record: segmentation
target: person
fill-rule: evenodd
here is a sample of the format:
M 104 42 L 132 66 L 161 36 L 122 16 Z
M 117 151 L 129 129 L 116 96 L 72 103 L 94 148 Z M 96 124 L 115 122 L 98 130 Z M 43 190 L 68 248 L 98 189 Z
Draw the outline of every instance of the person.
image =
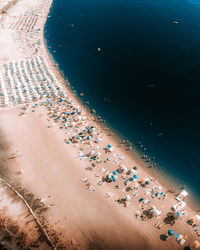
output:
M 167 232 L 165 235 L 165 240 L 169 239 L 169 234 Z

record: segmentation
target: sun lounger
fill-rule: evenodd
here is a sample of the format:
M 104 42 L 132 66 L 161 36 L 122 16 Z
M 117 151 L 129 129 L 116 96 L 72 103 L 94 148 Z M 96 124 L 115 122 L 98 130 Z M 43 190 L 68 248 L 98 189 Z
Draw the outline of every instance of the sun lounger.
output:
M 184 244 L 186 240 L 184 238 L 180 240 L 182 241 L 178 242 L 182 245 L 184 245 Z
M 184 189 L 176 198 L 176 200 L 180 202 L 184 200 L 184 198 L 188 195 L 188 191 L 187 193 Z
M 174 211 L 178 211 L 184 207 L 185 207 L 186 203 L 182 201 L 178 203 L 173 206 L 172 208 Z
M 134 198 L 138 193 L 137 191 L 133 191 L 132 195 L 133 195 Z

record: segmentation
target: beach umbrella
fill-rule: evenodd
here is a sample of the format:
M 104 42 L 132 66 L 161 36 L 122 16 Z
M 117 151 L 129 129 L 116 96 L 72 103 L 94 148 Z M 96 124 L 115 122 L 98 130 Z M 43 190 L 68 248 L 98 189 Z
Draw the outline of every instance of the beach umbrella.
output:
M 127 170 L 126 166 L 122 165 L 120 165 L 121 170 L 123 171 L 127 171 Z
M 168 235 L 173 236 L 174 235 L 174 231 L 170 229 L 169 231 L 168 229 Z
M 118 175 L 118 171 L 113 171 L 113 175 Z
M 180 218 L 181 214 L 180 211 L 179 213 L 178 211 L 177 214 Z
M 112 178 L 113 182 L 116 182 L 117 176 L 116 175 L 112 175 Z
M 184 250 L 190 250 L 191 249 L 190 245 L 186 245 L 188 246 L 184 247 Z
M 133 178 L 137 179 L 138 177 L 136 174 L 132 176 L 134 177 Z
M 171 221 L 177 220 L 178 218 L 178 214 L 173 212 L 169 212 L 167 215 L 168 219 Z
M 113 148 L 112 147 L 109 143 L 107 147 L 109 148 Z
M 144 179 L 141 179 L 141 183 L 145 184 L 146 182 L 146 178 L 142 178 Z
M 122 168 L 123 171 L 127 171 L 127 169 L 125 166 L 123 167 Z
M 140 185 L 136 182 L 134 184 L 133 182 L 133 187 L 136 188 Z
M 129 178 L 130 181 L 134 181 L 134 178 L 132 177 Z
M 146 184 L 149 185 L 150 183 L 149 179 L 148 181 L 147 179 Z
M 112 177 L 111 173 L 110 175 L 109 173 L 106 177 L 107 179 L 111 179 Z
M 199 248 L 200 246 L 200 245 L 199 241 L 195 240 L 193 243 L 193 247 L 195 248 Z
M 130 201 L 131 198 L 130 195 L 127 195 L 126 198 L 127 201 Z
M 135 166 L 132 168 L 135 170 L 139 169 Z
M 126 179 L 124 182 L 125 186 L 129 181 L 129 179 Z

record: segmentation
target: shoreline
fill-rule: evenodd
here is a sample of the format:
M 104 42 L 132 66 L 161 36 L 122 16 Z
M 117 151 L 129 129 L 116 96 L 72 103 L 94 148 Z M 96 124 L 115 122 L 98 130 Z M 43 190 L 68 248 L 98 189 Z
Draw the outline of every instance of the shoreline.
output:
M 59 112 L 54 110 L 63 108 L 60 96 L 53 98 L 49 97 L 49 102 L 46 97 L 40 101 L 32 102 L 27 106 L 26 102 L 22 106 L 27 107 L 22 118 L 20 114 L 22 109 L 20 105 L 10 109 L 0 108 L 0 120 L 1 128 L 11 143 L 14 150 L 20 150 L 22 157 L 16 160 L 16 165 L 11 164 L 10 168 L 14 176 L 20 166 L 24 173 L 14 179 L 39 197 L 50 197 L 51 203 L 56 205 L 49 205 L 49 210 L 43 215 L 48 222 L 48 227 L 62 233 L 61 239 L 66 242 L 73 239 L 73 244 L 67 246 L 78 246 L 84 249 L 92 230 L 94 243 L 101 246 L 104 239 L 108 247 L 117 246 L 117 242 L 112 241 L 113 236 L 119 239 L 120 246 L 126 246 L 131 248 L 134 241 L 133 234 L 138 235 L 139 244 L 147 249 L 169 249 L 173 247 L 180 248 L 176 241 L 160 242 L 159 235 L 166 232 L 170 225 L 164 225 L 161 231 L 155 229 L 154 223 L 162 220 L 173 204 L 177 202 L 172 194 L 168 193 L 161 179 L 158 175 L 159 182 L 153 180 L 152 175 L 144 166 L 138 152 L 127 152 L 122 146 L 118 147 L 121 140 L 120 135 L 111 129 L 111 137 L 103 128 L 108 126 L 97 122 L 94 115 L 90 113 L 91 107 L 86 107 L 79 97 L 73 91 L 70 87 L 66 86 L 66 82 L 61 73 L 59 67 L 55 67 L 56 62 L 48 49 L 44 35 L 44 27 L 53 1 L 48 1 L 49 6 L 40 23 L 40 37 L 42 41 L 41 50 L 38 54 L 45 57 L 51 70 L 67 93 L 67 98 L 72 98 L 70 110 L 80 105 L 82 126 L 95 126 L 94 137 L 103 138 L 98 142 L 87 142 L 71 143 L 70 138 L 70 134 L 82 132 L 81 126 L 65 129 L 60 121 L 52 118 L 52 113 L 59 117 Z M 134 216 L 136 209 L 142 210 L 142 206 L 131 197 L 131 202 L 125 207 L 117 203 L 116 199 L 122 199 L 133 191 L 126 193 L 123 177 L 120 173 L 117 183 L 120 188 L 115 188 L 115 183 L 109 183 L 103 181 L 105 173 L 116 170 L 119 166 L 114 163 L 116 155 L 124 155 L 127 167 L 131 169 L 134 165 L 138 166 L 139 183 L 143 177 L 148 177 L 154 185 L 163 187 L 163 192 L 167 194 L 167 199 L 162 198 L 158 200 L 144 193 L 148 187 L 138 189 L 137 201 L 140 197 L 145 196 L 163 212 L 161 217 L 145 221 L 139 220 Z M 87 152 L 95 147 L 102 159 L 98 163 L 89 157 L 82 159 L 79 152 Z M 190 207 L 191 204 L 187 204 L 186 208 L 188 215 L 174 226 L 175 230 L 182 232 L 182 227 L 188 217 L 195 214 Z M 189 233 L 187 243 L 192 242 L 196 237 L 191 226 L 184 229 L 184 234 Z M 107 155 L 103 150 L 109 142 L 114 146 L 115 156 L 112 152 Z M 25 56 L 18 59 L 34 57 L 28 50 Z M 95 165 L 91 171 L 86 171 L 87 166 L 91 163 Z M 112 158 L 105 163 L 105 156 Z M 91 186 L 86 187 L 89 183 L 86 179 L 91 180 Z M 66 232 L 70 234 L 66 241 Z M 106 197 L 111 192 L 113 196 Z M 102 220 L 99 224 L 99 215 Z M 30 7 L 31 11 L 36 5 Z M 38 1 L 44 4 L 44 0 Z M 64 99 L 64 103 L 70 102 Z M 124 161 L 120 159 L 120 165 Z M 131 177 L 124 173 L 127 178 Z M 70 144 L 66 145 L 65 140 Z M 101 206 L 101 213 L 98 212 Z M 23 50 L 20 46 L 19 51 Z M 25 4 L 27 0 L 23 0 Z
M 136 145 L 133 145 L 129 151 L 126 150 L 124 146 L 121 142 L 126 139 L 121 132 L 114 129 L 110 124 L 109 125 L 105 119 L 104 122 L 97 122 L 98 126 L 102 129 L 108 128 L 108 133 L 110 133 L 110 137 L 114 144 L 120 145 L 121 143 L 120 149 L 126 154 L 140 166 L 142 166 L 143 170 L 157 179 L 159 183 L 161 183 L 163 187 L 167 190 L 173 187 L 174 188 L 178 191 L 178 189 L 180 193 L 183 188 L 182 189 L 181 184 L 176 182 L 177 178 L 173 178 L 173 174 L 169 175 L 170 174 L 165 175 L 160 171 L 159 166 L 153 167 L 154 168 L 148 170 L 147 165 L 143 159 L 142 158 L 142 152 L 138 152 L 140 151 L 136 148 Z M 64 75 L 59 68 L 59 63 L 54 59 L 53 54 L 48 48 L 47 41 L 45 37 L 45 26 L 44 29 L 44 38 L 45 50 L 52 67 L 53 70 L 54 68 L 54 72 L 59 78 L 59 80 L 61 80 L 64 88 L 66 88 L 69 93 L 71 98 L 74 99 L 87 110 L 88 114 L 91 118 L 95 117 L 95 119 L 97 119 L 99 115 L 98 113 L 92 115 L 90 111 L 94 109 L 93 108 L 90 104 L 86 105 L 82 98 L 75 93 L 74 94 L 74 89 L 71 88 L 71 85 L 69 81 L 64 79 L 65 76 Z M 199 204 L 200 204 L 200 200 L 195 200 L 194 196 L 189 198 L 187 198 L 189 202 L 189 206 L 191 210 L 198 210 Z M 50 13 L 51 9 L 49 12 Z M 53 66 L 56 65 L 58 66 Z M 191 192 L 190 195 L 191 197 Z

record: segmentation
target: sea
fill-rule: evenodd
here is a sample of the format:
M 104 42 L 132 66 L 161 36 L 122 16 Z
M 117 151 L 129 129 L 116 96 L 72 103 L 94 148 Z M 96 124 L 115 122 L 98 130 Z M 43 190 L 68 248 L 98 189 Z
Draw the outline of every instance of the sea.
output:
M 200 201 L 200 72 L 200 0 L 77 0 L 54 0 L 45 27 L 45 37 L 47 46 L 55 61 L 77 95 L 84 92 L 83 102 L 88 101 L 90 105 L 114 130 L 133 143 L 133 147 L 139 152 L 146 148 L 145 154 L 154 159 L 157 165 L 154 167 L 166 178 L 174 182 L 180 189 L 184 184 L 186 189 L 196 201 Z M 138 147 L 138 141 L 142 141 L 143 148 Z

